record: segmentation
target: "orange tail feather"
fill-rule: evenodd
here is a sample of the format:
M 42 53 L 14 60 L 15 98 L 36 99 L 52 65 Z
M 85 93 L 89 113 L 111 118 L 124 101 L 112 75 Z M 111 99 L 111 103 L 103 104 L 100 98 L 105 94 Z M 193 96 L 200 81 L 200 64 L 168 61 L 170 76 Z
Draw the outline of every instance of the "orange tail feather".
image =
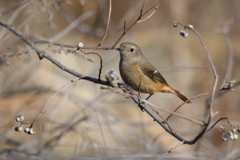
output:
M 173 94 L 177 95 L 180 99 L 184 101 L 184 102 L 188 100 L 189 99 L 178 91 L 169 86 L 167 86 L 173 90 Z M 193 103 L 190 101 L 186 102 L 189 103 Z

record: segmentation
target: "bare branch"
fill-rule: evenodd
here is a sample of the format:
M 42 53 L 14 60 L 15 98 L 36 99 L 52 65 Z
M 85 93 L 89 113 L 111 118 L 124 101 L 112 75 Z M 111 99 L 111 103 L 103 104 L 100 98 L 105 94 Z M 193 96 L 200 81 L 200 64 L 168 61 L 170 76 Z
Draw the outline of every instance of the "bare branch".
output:
M 75 45 L 71 45 L 60 43 L 53 42 L 45 40 L 34 40 L 33 42 L 36 44 L 46 44 L 53 45 L 57 46 L 71 48 L 76 49 L 79 48 Z M 84 46 L 82 47 L 81 48 L 81 49 L 85 49 L 98 50 L 112 50 L 117 48 L 108 47 L 104 47 L 88 46 Z
M 1 25 L 8 29 L 13 33 L 20 38 L 32 48 L 38 55 L 40 59 L 46 58 L 47 59 L 53 63 L 58 67 L 64 71 L 65 71 L 77 77 L 81 77 L 81 78 L 92 82 L 101 84 L 105 85 L 109 85 L 110 84 L 106 81 L 99 81 L 98 79 L 87 76 L 86 76 L 75 71 L 63 65 L 47 53 L 46 51 L 42 50 L 39 48 L 30 40 L 18 30 L 16 28 L 2 20 L 1 18 L 0 21 L 0 25 Z

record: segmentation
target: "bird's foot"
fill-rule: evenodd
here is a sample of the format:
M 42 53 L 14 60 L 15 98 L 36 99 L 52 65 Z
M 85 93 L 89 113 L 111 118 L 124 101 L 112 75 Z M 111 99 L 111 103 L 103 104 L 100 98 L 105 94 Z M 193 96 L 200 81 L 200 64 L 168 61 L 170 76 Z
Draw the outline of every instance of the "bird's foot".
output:
M 145 102 L 140 102 L 138 105 L 142 111 L 143 112 L 144 112 Z

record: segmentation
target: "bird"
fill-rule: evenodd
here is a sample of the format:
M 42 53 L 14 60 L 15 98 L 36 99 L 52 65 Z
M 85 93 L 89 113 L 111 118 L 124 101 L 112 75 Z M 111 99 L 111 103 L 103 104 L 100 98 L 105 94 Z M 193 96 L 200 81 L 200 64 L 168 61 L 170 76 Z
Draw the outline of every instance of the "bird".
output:
M 184 102 L 188 100 L 188 98 L 175 89 L 170 86 L 159 71 L 146 59 L 142 53 L 141 49 L 135 44 L 130 42 L 124 42 L 122 43 L 121 43 L 119 48 L 116 48 L 120 53 L 119 69 L 121 77 L 125 84 L 126 84 L 134 89 L 134 90 L 149 94 L 149 96 L 145 99 L 149 99 L 153 94 L 158 92 L 169 93 L 173 94 L 179 97 Z M 191 101 L 186 102 L 191 104 Z

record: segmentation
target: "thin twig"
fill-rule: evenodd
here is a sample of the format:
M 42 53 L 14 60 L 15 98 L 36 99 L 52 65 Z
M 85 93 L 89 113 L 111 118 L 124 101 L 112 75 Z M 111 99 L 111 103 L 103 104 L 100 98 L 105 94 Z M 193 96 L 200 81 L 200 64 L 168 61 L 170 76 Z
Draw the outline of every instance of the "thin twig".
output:
M 151 10 L 157 6 L 161 3 L 165 1 L 166 0 L 162 0 L 158 3 L 153 6 L 149 9 L 143 13 L 143 8 L 145 4 L 145 0 L 144 0 L 141 11 L 140 10 L 140 14 L 137 20 L 136 20 L 125 30 L 124 31 L 122 34 L 117 40 L 112 47 L 113 48 L 117 47 L 116 46 L 122 38 L 139 20 L 141 20 L 141 18 L 145 15 Z
M 226 119 L 228 124 L 230 124 L 231 128 L 233 128 L 233 126 L 230 122 L 228 117 L 223 117 L 221 118 L 215 122 L 212 126 L 208 128 L 204 134 L 205 134 L 209 131 L 217 124 L 221 121 Z
M 164 118 L 165 117 L 161 116 L 161 114 L 150 105 L 149 105 L 154 112 L 160 116 L 165 124 L 166 124 L 173 134 L 176 134 L 175 130 L 174 132 L 173 130 L 169 124 Z
M 71 83 L 77 80 L 80 80 L 80 78 L 75 78 L 77 79 L 74 79 L 70 81 L 65 84 L 55 93 L 54 94 L 48 101 L 43 108 L 39 114 L 32 122 L 32 124 L 39 120 L 39 119 L 48 105 L 53 98 L 65 87 Z
M 149 16 L 148 16 L 142 20 L 140 20 L 136 23 L 140 23 L 147 20 L 148 19 L 155 13 L 159 6 L 159 4 L 158 4 Z
M 40 149 L 44 148 L 47 149 L 48 147 L 48 153 L 51 153 L 51 150 L 54 149 L 55 146 L 59 143 L 61 138 L 69 132 L 74 130 L 77 125 L 78 124 L 79 124 L 87 120 L 88 120 L 89 117 L 88 116 L 84 116 L 80 118 L 75 120 L 76 121 L 72 121 L 65 129 L 64 127 L 64 130 L 59 133 L 43 144 Z
M 111 13 L 112 9 L 112 0 L 109 0 L 109 8 L 108 17 L 107 24 L 104 35 L 100 43 L 97 47 L 100 47 L 104 41 L 107 35 L 108 30 L 110 22 Z
M 222 33 L 224 37 L 224 42 L 225 42 L 227 46 L 228 52 L 227 51 L 228 57 L 227 68 L 226 70 L 225 77 L 221 85 L 222 86 L 224 86 L 225 82 L 225 78 L 226 79 L 231 76 L 234 62 L 233 57 L 233 48 L 231 40 L 229 37 L 230 26 L 233 22 L 233 19 L 231 19 L 229 20 L 228 21 L 224 23 L 223 27 L 220 29 L 219 29 L 221 34 Z
M 214 76 L 214 84 L 212 88 L 212 94 L 210 103 L 209 108 L 209 116 L 207 126 L 210 124 L 211 119 L 213 115 L 213 101 L 215 94 L 217 86 L 218 80 L 218 75 L 216 69 L 209 53 L 199 33 L 195 30 L 193 26 L 187 25 L 185 25 L 181 23 L 178 22 L 176 23 L 181 25 L 186 29 L 192 30 L 198 37 L 206 53 L 208 58 L 211 65 Z
M 184 144 L 184 141 L 179 142 L 176 146 L 175 146 L 172 148 L 167 152 L 157 159 L 158 160 L 159 160 L 165 157 L 173 151 L 177 149 L 179 147 Z
M 125 96 L 130 97 L 134 99 L 137 99 L 137 103 L 139 98 L 140 99 L 142 99 L 140 100 L 160 110 L 161 111 L 171 114 L 172 114 L 178 117 L 185 119 L 189 121 L 200 125 L 205 126 L 205 122 L 204 124 L 203 122 L 192 119 L 177 113 L 175 113 L 171 111 L 167 110 L 155 105 L 155 104 L 152 103 L 139 96 L 132 91 L 126 90 L 123 88 L 122 88 L 125 92 L 125 93 L 117 91 L 113 88 L 111 87 L 106 88 L 109 89 L 109 90 L 114 92 L 115 93 L 120 94 Z M 155 119 L 155 115 L 153 118 Z M 145 111 L 146 106 L 144 109 Z
M 100 65 L 98 77 L 98 82 L 102 81 L 101 80 L 101 74 L 103 65 L 102 64 L 103 61 L 102 58 L 98 53 L 94 52 L 84 52 L 84 51 L 80 49 L 80 51 L 86 55 L 91 54 L 97 55 L 100 59 Z
M 31 0 L 26 0 L 21 3 L 17 4 L 9 9 L 4 11 L 2 11 L 1 16 L 3 16 L 10 13 L 10 12 L 15 11 L 17 11 L 15 10 L 26 4 Z
M 71 45 L 60 43 L 53 42 L 45 40 L 34 40 L 33 42 L 36 44 L 46 44 L 58 46 L 63 47 L 76 49 L 78 48 L 77 45 Z M 112 50 L 117 48 L 108 47 L 104 47 L 88 46 L 84 46 L 82 47 L 81 48 L 81 49 L 85 49 L 98 50 Z
M 145 5 L 146 0 L 143 0 L 142 8 L 141 8 L 140 12 L 139 19 L 141 19 L 143 11 L 143 9 Z
M 212 95 L 212 93 L 203 93 L 201 94 L 200 94 L 190 98 L 186 101 L 179 105 L 173 112 L 175 112 L 181 107 L 189 101 L 190 101 L 194 99 L 199 98 L 203 96 Z M 218 93 L 223 91 L 228 89 L 223 88 L 219 90 L 214 93 Z M 166 119 L 167 122 L 172 116 L 172 114 L 170 114 Z
M 145 100 L 146 99 L 142 99 L 142 101 L 148 104 L 153 106 L 158 109 L 164 112 L 175 115 L 176 116 L 189 121 L 203 126 L 206 126 L 206 124 L 200 121 L 192 119 L 193 118 L 189 118 L 180 114 L 176 113 L 173 112 L 159 107 L 160 106 L 157 106 L 150 102 Z
M 192 31 L 198 36 L 205 51 L 207 55 L 212 68 L 213 69 L 214 77 L 215 81 L 214 79 L 214 84 L 212 90 L 212 94 L 213 92 L 211 99 L 210 106 L 209 110 L 210 108 L 210 116 L 212 116 L 213 112 L 213 108 L 212 108 L 214 96 L 215 96 L 215 93 L 218 81 L 218 75 L 216 69 L 209 53 L 206 47 L 206 46 L 203 41 L 199 33 L 193 28 L 192 27 Z
M 126 21 L 124 21 L 124 25 L 123 30 L 124 31 L 123 34 L 127 33 L 126 32 Z

